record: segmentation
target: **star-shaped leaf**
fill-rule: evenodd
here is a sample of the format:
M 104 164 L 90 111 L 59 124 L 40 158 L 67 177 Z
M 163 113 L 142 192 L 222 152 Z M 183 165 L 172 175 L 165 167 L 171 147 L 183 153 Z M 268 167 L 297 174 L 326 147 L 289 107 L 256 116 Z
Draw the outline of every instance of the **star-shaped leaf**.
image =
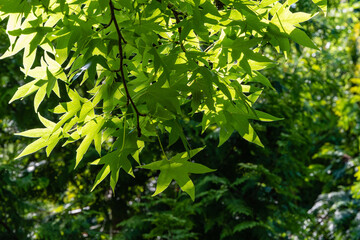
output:
M 115 186 L 118 180 L 119 172 L 121 168 L 130 175 L 134 177 L 134 176 L 131 164 L 127 157 L 131 154 L 135 152 L 138 148 L 126 148 L 122 150 L 118 149 L 98 159 L 91 163 L 93 165 L 99 165 L 104 164 L 103 168 L 100 171 L 96 177 L 94 185 L 91 191 L 93 191 L 98 184 L 102 182 L 105 177 L 111 172 L 110 181 L 110 185 L 115 193 Z
M 157 185 L 156 190 L 153 196 L 157 195 L 165 190 L 170 184 L 173 179 L 179 184 L 180 188 L 190 196 L 194 202 L 195 196 L 195 187 L 188 174 L 191 173 L 200 174 L 210 172 L 215 170 L 200 164 L 187 161 L 192 157 L 202 150 L 204 148 L 198 148 L 190 151 L 190 158 L 188 152 L 183 152 L 176 155 L 169 160 L 166 159 L 155 162 L 139 167 L 152 170 L 161 170 L 160 174 L 157 180 Z

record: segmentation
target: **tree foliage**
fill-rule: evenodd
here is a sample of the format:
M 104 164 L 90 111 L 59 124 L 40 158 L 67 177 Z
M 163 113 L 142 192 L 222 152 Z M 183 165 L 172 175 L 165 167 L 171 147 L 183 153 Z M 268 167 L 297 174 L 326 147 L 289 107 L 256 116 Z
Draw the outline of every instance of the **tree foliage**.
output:
M 248 142 L 235 132 L 218 148 L 220 129 L 210 125 L 202 134 L 201 123 L 203 115 L 199 113 L 179 121 L 185 136 L 194 148 L 207 146 L 206 150 L 201 151 L 195 155 L 196 162 L 218 170 L 205 175 L 192 175 L 191 178 L 196 186 L 196 198 L 194 202 L 173 183 L 159 196 L 149 197 L 156 189 L 156 178 L 151 171 L 135 168 L 132 172 L 136 178 L 128 174 L 120 174 L 114 195 L 106 184 L 100 184 L 91 192 L 96 173 L 103 167 L 84 164 L 100 157 L 92 144 L 74 172 L 76 151 L 81 141 L 56 148 L 48 159 L 44 150 L 13 160 L 33 140 L 11 135 L 32 128 L 44 128 L 34 116 L 33 95 L 7 105 L 18 86 L 25 84 L 16 64 L 22 64 L 21 53 L 0 62 L 1 73 L 0 122 L 0 219 L 0 239 L 7 239 L 192 239 L 357 239 L 359 235 L 358 220 L 358 181 L 353 185 L 359 162 L 358 133 L 359 127 L 358 82 L 358 40 L 359 4 L 353 1 L 333 6 L 336 1 L 329 1 L 330 7 L 327 18 L 319 14 L 301 26 L 322 51 L 291 44 L 286 63 L 282 59 L 282 54 L 275 54 L 269 44 L 265 46 L 263 52 L 281 64 L 261 71 L 262 75 L 267 76 L 275 90 L 266 90 L 252 107 L 285 119 L 277 122 L 251 122 L 265 148 Z M 141 163 L 149 164 L 166 158 L 155 135 L 140 152 Z M 59 121 L 48 110 L 58 105 L 58 99 L 54 93 L 38 107 L 42 116 L 54 122 Z M 177 141 L 169 148 L 169 137 L 160 133 L 159 137 L 169 160 L 183 148 L 182 141 Z M 289 9 L 293 12 L 316 12 L 314 5 L 309 1 L 299 1 Z M 1 33 L 1 53 L 7 48 L 5 38 Z M 131 165 L 137 164 L 129 157 Z M 75 89 L 80 92 L 84 85 Z M 104 182 L 111 182 L 105 177 Z
M 182 160 L 188 171 L 178 171 L 177 156 L 186 154 L 191 157 L 191 143 L 185 134 L 181 123 L 199 115 L 202 119 L 202 132 L 215 125 L 220 131 L 219 146 L 227 141 L 235 130 L 247 141 L 264 146 L 253 128 L 253 120 L 272 121 L 279 119 L 267 113 L 253 109 L 254 105 L 264 88 L 272 88 L 270 81 L 258 71 L 274 66 L 274 51 L 287 56 L 290 49 L 290 40 L 307 47 L 318 49 L 301 28 L 300 24 L 312 18 L 313 14 L 291 11 L 291 7 L 296 1 L 190 1 L 111 1 L 71 0 L 23 1 L 1 1 L 1 19 L 7 21 L 6 31 L 11 45 L 0 58 L 9 57 L 23 51 L 22 70 L 26 83 L 17 90 L 10 102 L 27 97 L 34 94 L 34 109 L 44 127 L 28 130 L 17 134 L 37 139 L 21 152 L 18 158 L 45 148 L 48 156 L 59 143 L 77 145 L 75 167 L 81 162 L 92 143 L 100 157 L 91 164 L 103 166 L 96 178 L 94 187 L 110 174 L 113 191 L 121 168 L 133 177 L 133 165 L 141 165 L 140 153 L 147 143 L 155 140 L 162 134 L 168 135 L 168 148 L 179 140 L 183 143 L 184 152 L 167 161 L 163 160 L 167 170 L 161 172 L 156 193 L 163 191 L 173 178 L 193 199 L 195 190 L 188 176 L 188 172 L 199 173 L 210 171 L 191 162 L 190 158 Z M 40 108 L 47 99 L 55 99 L 56 104 L 50 109 Z M 326 11 L 324 1 L 314 1 L 322 10 Z M 155 167 L 156 163 L 141 167 L 157 170 L 164 168 Z M 53 113 L 48 119 L 44 117 L 49 109 Z

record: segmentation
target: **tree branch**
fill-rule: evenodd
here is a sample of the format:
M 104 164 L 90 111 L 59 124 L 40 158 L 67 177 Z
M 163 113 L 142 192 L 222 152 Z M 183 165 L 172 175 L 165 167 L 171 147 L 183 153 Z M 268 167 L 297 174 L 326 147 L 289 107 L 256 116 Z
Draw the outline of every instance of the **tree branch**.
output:
M 9 234 L 12 235 L 15 240 L 18 240 L 18 238 L 6 223 L 1 220 L 0 219 L 0 224 L 4 227 Z
M 167 8 L 171 10 L 173 13 L 176 20 L 177 25 L 178 24 L 180 23 L 180 19 L 179 16 L 181 13 L 174 9 L 174 4 L 173 6 L 170 2 L 167 6 Z M 180 41 L 180 45 L 183 52 L 186 52 L 186 50 L 182 42 L 183 41 Z M 178 27 L 179 38 L 180 40 L 181 35 L 181 31 L 182 31 L 181 27 Z M 161 3 L 162 3 L 162 0 L 156 0 Z
M 115 12 L 114 12 L 116 9 L 113 4 L 112 0 L 109 1 L 112 22 L 114 23 L 118 37 L 118 43 L 120 59 L 120 66 L 119 70 L 114 72 L 120 72 L 121 77 L 124 87 L 126 94 L 127 102 L 127 106 L 130 102 L 136 114 L 137 121 L 137 125 L 138 137 L 141 137 L 141 131 L 140 124 L 139 120 L 140 116 L 146 116 L 145 114 L 141 114 L 138 110 L 128 90 L 127 83 L 126 83 L 124 71 L 123 66 L 123 61 L 124 59 L 122 42 L 126 43 L 126 42 L 122 35 L 120 30 L 115 16 Z M 117 78 L 118 78 L 118 74 L 116 73 Z
M 113 21 L 113 17 L 111 16 L 110 22 L 102 27 L 104 28 L 102 29 L 105 29 L 109 27 L 112 23 Z

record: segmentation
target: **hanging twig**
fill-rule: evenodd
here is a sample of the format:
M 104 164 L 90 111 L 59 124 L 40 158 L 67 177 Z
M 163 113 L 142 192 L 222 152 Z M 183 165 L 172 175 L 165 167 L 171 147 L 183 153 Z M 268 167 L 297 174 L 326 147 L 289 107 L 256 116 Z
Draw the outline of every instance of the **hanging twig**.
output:
M 179 24 L 180 22 L 179 14 L 183 14 L 178 11 L 174 9 L 174 4 L 173 6 L 170 2 L 167 6 L 167 8 L 171 10 L 173 13 L 176 20 L 176 23 Z M 180 45 L 183 52 L 186 52 L 186 50 L 182 42 L 183 41 L 180 41 Z M 181 38 L 181 34 L 182 30 L 181 27 L 178 27 L 179 39 Z M 160 0 L 156 0 L 161 3 L 163 2 Z
M 168 7 L 173 13 L 176 20 L 177 25 L 178 24 L 180 23 L 179 12 L 174 9 L 172 5 L 169 4 Z M 178 27 L 179 39 L 180 45 L 183 52 L 186 52 L 186 50 L 182 42 L 181 38 L 181 34 L 182 30 L 181 27 Z
M 102 29 L 105 29 L 109 27 L 112 23 L 113 21 L 113 17 L 111 17 L 110 22 L 102 27 L 104 28 Z
M 113 72 L 120 72 L 121 77 L 124 87 L 126 94 L 127 102 L 127 106 L 130 102 L 136 114 L 137 122 L 137 127 L 138 135 L 140 138 L 141 134 L 140 122 L 139 120 L 140 116 L 146 116 L 145 114 L 141 114 L 138 110 L 128 90 L 123 67 L 123 63 L 124 59 L 122 42 L 126 43 L 126 42 L 122 35 L 115 16 L 115 12 L 114 12 L 116 9 L 113 4 L 112 0 L 109 1 L 109 2 L 111 14 L 111 22 L 113 22 L 115 26 L 118 37 L 118 44 L 120 59 L 120 66 L 119 70 Z M 117 78 L 119 77 L 117 73 L 116 74 Z

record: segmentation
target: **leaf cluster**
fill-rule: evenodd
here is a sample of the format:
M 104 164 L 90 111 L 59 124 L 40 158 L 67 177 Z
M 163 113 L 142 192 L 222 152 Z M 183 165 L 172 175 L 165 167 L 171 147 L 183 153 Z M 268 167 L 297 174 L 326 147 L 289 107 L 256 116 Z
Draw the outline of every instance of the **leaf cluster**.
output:
M 263 146 L 252 125 L 252 120 L 273 121 L 279 119 L 253 108 L 263 89 L 272 87 L 268 79 L 258 71 L 274 66 L 274 60 L 263 52 L 268 45 L 286 57 L 290 49 L 289 39 L 309 48 L 318 49 L 302 29 L 300 23 L 310 20 L 314 15 L 301 12 L 291 12 L 290 7 L 298 1 L 290 0 L 283 3 L 279 1 L 222 1 L 220 5 L 212 1 L 126 1 L 122 2 L 81 0 L 22 1 L 18 0 L 10 3 L 4 0 L 1 4 L 0 18 L 7 21 L 6 32 L 11 44 L 1 59 L 23 52 L 22 70 L 28 82 L 17 90 L 10 102 L 35 94 L 34 108 L 45 128 L 28 130 L 18 135 L 38 138 L 23 150 L 18 157 L 24 156 L 45 148 L 48 156 L 57 144 L 77 144 L 75 168 L 80 163 L 92 143 L 100 157 L 93 164 L 104 165 L 96 178 L 94 188 L 110 173 L 113 191 L 121 168 L 131 175 L 133 166 L 131 159 L 141 164 L 139 154 L 146 144 L 160 134 L 168 134 L 170 146 L 181 138 L 186 153 L 190 155 L 191 147 L 179 122 L 196 114 L 202 114 L 202 133 L 212 125 L 220 128 L 220 145 L 227 141 L 235 130 L 247 141 Z M 178 166 L 169 162 L 166 179 L 164 170 L 160 175 L 159 189 L 164 190 L 171 179 L 175 179 L 190 196 L 194 198 L 194 186 L 187 184 L 189 172 L 203 173 L 210 170 L 177 171 Z M 44 118 L 39 111 L 39 105 L 55 94 L 58 98 L 58 104 L 52 109 L 54 121 Z M 325 1 L 313 1 L 326 13 Z M 164 169 L 148 165 L 149 170 Z M 196 168 L 194 164 L 185 168 Z

